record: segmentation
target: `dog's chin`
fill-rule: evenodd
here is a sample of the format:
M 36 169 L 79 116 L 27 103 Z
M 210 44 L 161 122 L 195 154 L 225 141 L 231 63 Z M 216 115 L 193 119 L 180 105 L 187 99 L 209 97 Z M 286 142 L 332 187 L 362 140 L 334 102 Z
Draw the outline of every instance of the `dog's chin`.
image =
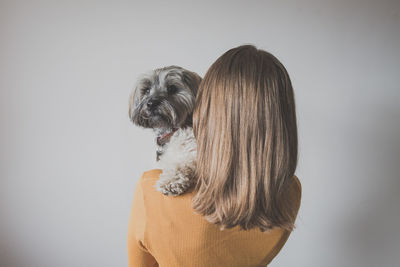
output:
M 162 115 L 158 114 L 152 114 L 148 119 L 149 126 L 152 128 L 169 128 L 173 127 Z
M 140 119 L 137 120 L 137 124 L 140 126 L 147 128 L 159 129 L 163 132 L 167 131 L 171 129 L 180 128 L 181 123 L 175 124 L 171 123 L 171 118 L 168 116 L 164 115 L 157 110 L 158 109 L 152 110 L 145 109 L 140 112 Z M 177 119 L 181 119 L 180 117 Z

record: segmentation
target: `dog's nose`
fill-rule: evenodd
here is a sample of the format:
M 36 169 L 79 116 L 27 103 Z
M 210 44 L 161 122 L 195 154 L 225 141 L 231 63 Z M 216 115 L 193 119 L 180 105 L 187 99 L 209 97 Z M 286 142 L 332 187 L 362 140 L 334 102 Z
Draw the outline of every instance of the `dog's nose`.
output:
M 159 104 L 160 102 L 160 100 L 158 99 L 150 99 L 147 103 L 147 105 L 150 109 L 151 108 Z

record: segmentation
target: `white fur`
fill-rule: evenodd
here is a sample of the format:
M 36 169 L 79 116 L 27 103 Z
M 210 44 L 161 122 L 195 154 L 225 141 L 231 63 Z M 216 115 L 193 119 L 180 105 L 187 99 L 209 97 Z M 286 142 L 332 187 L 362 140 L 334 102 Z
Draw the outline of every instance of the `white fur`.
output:
M 196 153 L 197 145 L 193 133 L 193 129 L 189 127 L 184 129 L 180 128 L 171 136 L 170 140 L 166 145 L 164 152 L 160 157 L 160 159 L 157 163 L 157 167 L 163 170 L 155 185 L 156 189 L 166 195 L 179 195 L 185 192 L 188 188 L 194 184 L 194 173 L 196 165 Z

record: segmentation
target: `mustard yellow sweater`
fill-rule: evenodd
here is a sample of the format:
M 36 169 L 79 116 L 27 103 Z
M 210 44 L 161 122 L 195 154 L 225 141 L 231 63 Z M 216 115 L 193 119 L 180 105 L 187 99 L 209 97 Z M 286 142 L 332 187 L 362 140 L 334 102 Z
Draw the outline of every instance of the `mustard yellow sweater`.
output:
M 191 200 L 194 193 L 190 191 L 182 195 L 176 196 L 165 196 L 154 188 L 155 183 L 162 171 L 161 169 L 154 169 L 144 172 L 135 187 L 129 223 L 127 243 L 128 251 L 128 261 L 130 267 L 148 267 L 152 266 L 167 267 L 238 267 L 267 266 L 282 248 L 291 232 L 276 227 L 269 232 L 263 233 L 256 229 L 245 231 L 239 230 L 239 226 L 221 231 L 217 226 L 206 221 L 201 215 L 194 213 L 191 207 Z M 301 191 L 301 184 L 295 175 L 294 189 Z M 300 198 L 298 200 L 297 211 L 300 205 Z

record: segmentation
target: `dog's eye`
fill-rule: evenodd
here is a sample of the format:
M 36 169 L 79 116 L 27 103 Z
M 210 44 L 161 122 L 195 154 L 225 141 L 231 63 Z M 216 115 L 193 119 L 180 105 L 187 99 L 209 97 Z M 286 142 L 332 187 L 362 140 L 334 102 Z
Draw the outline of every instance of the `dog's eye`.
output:
M 174 93 L 179 89 L 174 85 L 170 85 L 167 87 L 168 93 Z
M 150 92 L 150 88 L 144 88 L 143 91 L 144 94 L 148 94 Z

